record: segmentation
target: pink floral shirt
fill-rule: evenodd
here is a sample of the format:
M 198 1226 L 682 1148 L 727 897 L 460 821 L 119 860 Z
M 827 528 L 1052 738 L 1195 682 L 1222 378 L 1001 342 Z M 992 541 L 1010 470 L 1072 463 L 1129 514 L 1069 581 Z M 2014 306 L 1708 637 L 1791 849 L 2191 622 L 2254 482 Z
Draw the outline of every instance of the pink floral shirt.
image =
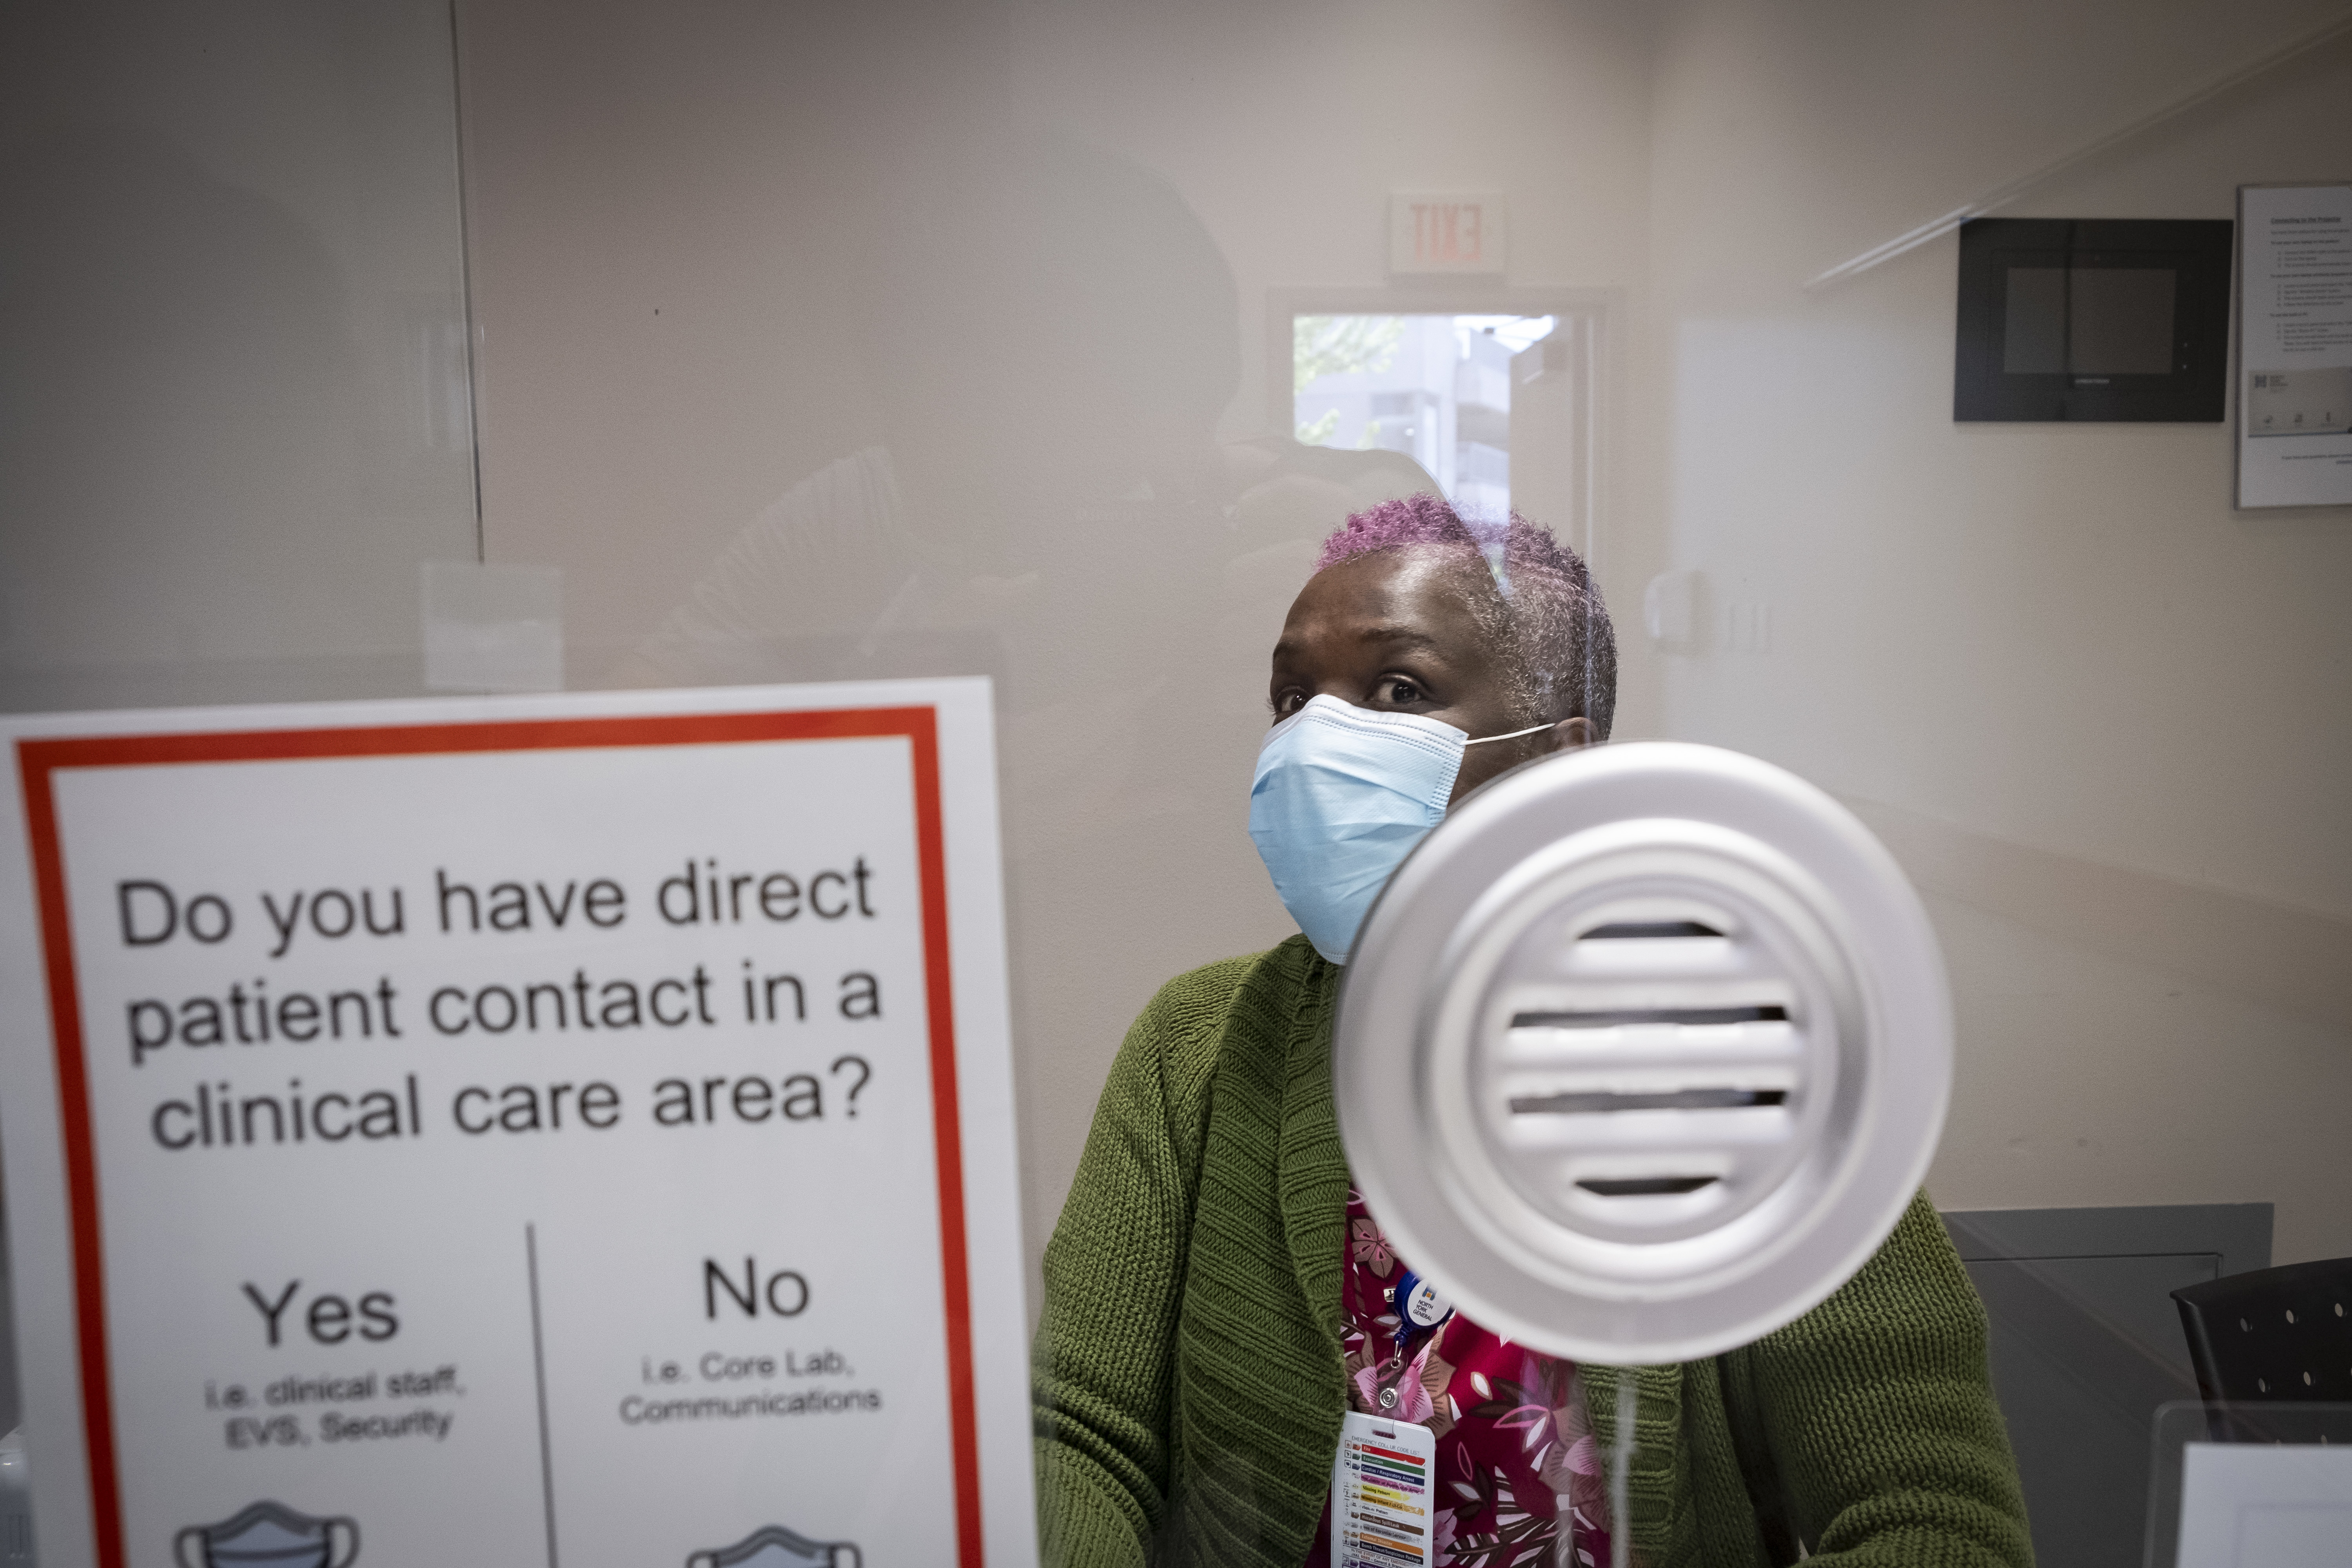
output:
M 1342 1304 L 1347 1321 L 1342 1342 L 1353 1410 L 1429 1426 L 1435 1435 L 1435 1568 L 1551 1568 L 1559 1531 L 1569 1527 L 1577 1568 L 1605 1568 L 1611 1560 L 1603 1458 L 1591 1433 L 1574 1364 L 1537 1353 L 1502 1339 L 1455 1313 L 1433 1330 L 1413 1334 L 1401 1358 L 1395 1348 L 1400 1320 L 1391 1296 L 1406 1269 L 1357 1191 L 1349 1191 Z M 1330 1561 L 1328 1499 L 1306 1568 L 1327 1568 Z

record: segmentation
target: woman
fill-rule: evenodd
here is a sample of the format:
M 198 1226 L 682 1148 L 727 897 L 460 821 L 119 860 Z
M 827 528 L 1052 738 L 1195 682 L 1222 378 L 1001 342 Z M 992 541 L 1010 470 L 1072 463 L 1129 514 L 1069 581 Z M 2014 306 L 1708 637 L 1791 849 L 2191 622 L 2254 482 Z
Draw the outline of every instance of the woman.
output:
M 1437 814 L 1496 773 L 1547 752 L 1605 740 L 1613 705 L 1615 650 L 1605 613 L 1581 562 L 1526 521 L 1474 529 L 1423 495 L 1360 512 L 1331 537 L 1273 653 L 1271 731 L 1254 793 L 1252 831 L 1303 936 L 1178 978 L 1151 1002 L 1118 1052 L 1074 1185 L 1045 1257 L 1046 1300 L 1034 1357 L 1042 1555 L 1056 1568 L 1192 1563 L 1321 1568 L 1328 1563 L 1328 1484 L 1343 1412 L 1350 1408 L 1428 1424 L 1435 1434 L 1437 1562 L 1472 1568 L 1607 1565 L 1612 1526 L 1629 1533 L 1636 1561 L 1664 1568 L 1778 1564 L 2016 1564 L 2032 1561 L 2013 1464 L 1987 1378 L 1984 1313 L 1923 1194 L 1871 1264 L 1822 1306 L 1761 1342 L 1706 1362 L 1639 1370 L 1627 1520 L 1610 1519 L 1592 1432 L 1612 1432 L 1617 1384 L 1500 1340 L 1458 1314 L 1420 1331 L 1397 1316 L 1394 1289 L 1407 1270 L 1351 1188 L 1333 1113 L 1329 1053 L 1340 963 L 1380 881 Z M 1333 812 L 1281 783 L 1316 726 L 1407 736 L 1421 753 L 1391 769 L 1383 807 Z

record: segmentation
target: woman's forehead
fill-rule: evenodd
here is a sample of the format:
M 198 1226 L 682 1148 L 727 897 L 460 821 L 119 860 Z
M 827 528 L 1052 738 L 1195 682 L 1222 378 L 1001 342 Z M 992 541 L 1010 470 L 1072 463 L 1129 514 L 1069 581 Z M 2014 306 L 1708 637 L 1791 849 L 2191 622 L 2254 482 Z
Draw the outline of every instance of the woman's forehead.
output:
M 1311 578 L 1294 605 L 1275 653 L 1303 652 L 1310 643 L 1329 651 L 1397 652 L 1418 651 L 1455 658 L 1483 658 L 1486 638 L 1471 600 L 1486 581 L 1483 561 L 1455 552 L 1423 549 L 1368 554 L 1333 566 Z

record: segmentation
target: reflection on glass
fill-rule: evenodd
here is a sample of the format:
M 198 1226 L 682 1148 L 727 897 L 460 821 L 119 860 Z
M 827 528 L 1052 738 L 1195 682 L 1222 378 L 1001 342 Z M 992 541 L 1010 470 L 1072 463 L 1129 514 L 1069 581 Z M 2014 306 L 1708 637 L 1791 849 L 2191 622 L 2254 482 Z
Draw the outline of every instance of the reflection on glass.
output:
M 1510 422 L 1513 361 L 1554 331 L 1557 317 L 1417 314 L 1394 316 L 1299 315 L 1293 321 L 1294 426 L 1298 442 L 1341 449 L 1393 451 L 1412 458 L 1465 517 L 1501 518 L 1510 512 Z
M 1046 693 L 1087 713 L 1093 743 L 1038 751 L 1034 779 L 1011 761 L 1024 803 L 1097 799 L 1128 763 L 1102 735 L 1153 712 L 1171 647 L 1183 645 L 1188 681 L 1221 668 L 1232 690 L 1262 686 L 1265 653 L 1323 537 L 1353 510 L 1432 487 L 1431 476 L 1393 446 L 1349 441 L 1348 451 L 1220 436 L 1218 422 L 1239 380 L 1240 300 L 1229 265 L 1196 214 L 1166 179 L 1128 160 L 1054 134 L 1003 132 L 973 169 L 921 165 L 904 175 L 919 195 L 876 214 L 861 271 L 840 280 L 845 331 L 872 350 L 871 416 L 843 447 L 793 478 L 604 679 L 622 684 L 861 678 L 898 674 L 988 673 L 1011 722 Z M 1333 364 L 1391 360 L 1406 334 L 1374 326 L 1331 334 Z M 1222 804 L 1224 775 L 1202 759 L 1200 776 L 1163 773 L 1169 798 Z M 1008 819 L 1017 855 L 1025 847 L 1019 814 Z M 930 242 L 940 228 L 964 237 L 954 248 Z M 1444 354 L 1458 358 L 1446 316 Z
M 449 8 L 432 0 L 362 0 L 330 7 L 263 0 L 231 10 L 110 0 L 74 6 L 15 6 L 0 19 L 0 348 L 8 415 L 0 418 L 0 706 L 24 710 L 404 693 L 420 687 L 418 565 L 479 559 Z
M 2170 372 L 2176 276 L 2169 268 L 2097 268 L 2019 267 L 2008 268 L 2004 314 L 2003 372 L 2011 374 L 2163 374 Z

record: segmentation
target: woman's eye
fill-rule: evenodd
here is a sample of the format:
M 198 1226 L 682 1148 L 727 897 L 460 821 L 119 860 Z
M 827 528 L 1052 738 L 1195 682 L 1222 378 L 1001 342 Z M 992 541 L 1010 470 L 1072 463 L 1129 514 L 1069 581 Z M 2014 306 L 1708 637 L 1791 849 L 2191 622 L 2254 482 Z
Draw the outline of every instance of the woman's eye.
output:
M 1401 678 L 1390 678 L 1382 682 L 1382 694 L 1387 700 L 1399 705 L 1406 705 L 1420 700 L 1423 694 L 1413 681 Z
M 1281 693 L 1274 701 L 1274 710 L 1277 719 L 1286 718 L 1297 712 L 1303 704 L 1301 695 L 1295 691 Z

